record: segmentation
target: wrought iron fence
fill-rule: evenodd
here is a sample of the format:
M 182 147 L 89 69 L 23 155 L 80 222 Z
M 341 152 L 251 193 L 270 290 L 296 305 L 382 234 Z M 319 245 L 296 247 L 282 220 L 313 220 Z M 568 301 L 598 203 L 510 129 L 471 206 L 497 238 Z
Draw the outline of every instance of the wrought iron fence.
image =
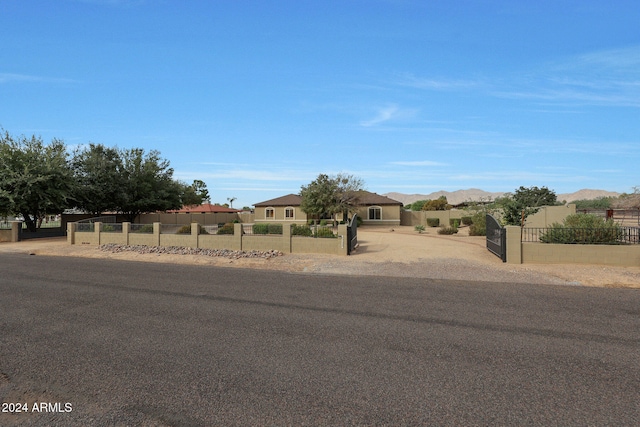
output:
M 95 230 L 95 224 L 91 222 L 83 222 L 81 223 L 77 223 L 76 226 L 76 231 L 79 232 L 94 232 Z
M 522 229 L 522 242 L 529 242 L 567 244 L 607 244 L 611 245 L 630 244 L 640 244 L 640 227 L 631 227 L 611 226 L 613 227 L 591 228 L 578 228 L 558 227 L 536 228 L 527 227 Z
M 118 233 L 122 233 L 122 224 L 120 223 L 101 223 L 101 232 Z
M 151 224 L 130 224 L 130 229 L 129 229 L 131 233 L 145 233 L 152 234 L 153 232 L 153 225 Z

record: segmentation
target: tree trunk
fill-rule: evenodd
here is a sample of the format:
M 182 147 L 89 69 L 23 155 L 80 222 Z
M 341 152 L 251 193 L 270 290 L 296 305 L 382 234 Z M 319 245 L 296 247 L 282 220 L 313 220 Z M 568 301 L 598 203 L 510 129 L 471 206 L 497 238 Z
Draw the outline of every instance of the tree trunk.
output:
M 31 232 L 35 232 L 37 231 L 36 222 L 33 220 L 29 214 L 22 212 L 22 215 L 26 224 L 27 228 L 27 230 Z

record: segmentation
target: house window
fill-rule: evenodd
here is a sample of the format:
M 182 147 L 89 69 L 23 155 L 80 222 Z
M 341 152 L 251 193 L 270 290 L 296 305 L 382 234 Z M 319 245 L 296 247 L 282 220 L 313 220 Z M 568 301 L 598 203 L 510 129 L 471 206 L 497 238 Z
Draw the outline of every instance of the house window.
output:
M 379 207 L 369 207 L 368 212 L 368 219 L 371 220 L 381 220 L 381 208 Z
M 294 219 L 294 208 L 290 207 L 287 207 L 285 210 L 285 218 L 288 219 Z
M 276 218 L 275 217 L 275 210 L 272 208 L 266 208 L 265 211 L 265 218 L 270 219 Z

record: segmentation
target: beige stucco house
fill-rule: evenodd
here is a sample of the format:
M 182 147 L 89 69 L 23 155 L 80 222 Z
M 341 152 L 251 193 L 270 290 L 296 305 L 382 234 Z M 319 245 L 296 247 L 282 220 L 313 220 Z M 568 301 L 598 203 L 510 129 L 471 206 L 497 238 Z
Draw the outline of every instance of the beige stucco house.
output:
M 360 207 L 357 212 L 358 216 L 363 220 L 363 224 L 370 225 L 381 225 L 396 226 L 400 225 L 400 221 L 403 204 L 400 202 L 378 194 L 365 191 L 362 191 L 359 200 Z M 302 199 L 300 195 L 290 194 L 284 196 L 254 204 L 255 210 L 255 222 L 268 222 L 272 223 L 283 222 L 288 222 L 302 224 L 307 223 L 307 215 L 302 211 L 300 207 Z

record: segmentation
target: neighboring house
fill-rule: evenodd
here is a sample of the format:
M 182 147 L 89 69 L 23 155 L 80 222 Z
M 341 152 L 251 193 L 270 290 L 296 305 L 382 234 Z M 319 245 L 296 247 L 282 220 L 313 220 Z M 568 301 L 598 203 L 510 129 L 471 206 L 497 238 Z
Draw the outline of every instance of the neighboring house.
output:
M 364 224 L 371 225 L 380 225 L 399 226 L 403 204 L 401 202 L 370 192 L 362 191 L 359 201 L 360 206 L 357 211 L 358 215 L 363 221 Z M 289 222 L 302 224 L 307 222 L 307 215 L 302 211 L 300 207 L 302 199 L 300 195 L 290 194 L 281 197 L 254 204 L 255 208 L 255 222 Z
M 208 204 L 204 204 L 184 206 L 178 210 L 170 210 L 166 213 L 237 213 L 242 211 L 235 209 L 219 205 Z

